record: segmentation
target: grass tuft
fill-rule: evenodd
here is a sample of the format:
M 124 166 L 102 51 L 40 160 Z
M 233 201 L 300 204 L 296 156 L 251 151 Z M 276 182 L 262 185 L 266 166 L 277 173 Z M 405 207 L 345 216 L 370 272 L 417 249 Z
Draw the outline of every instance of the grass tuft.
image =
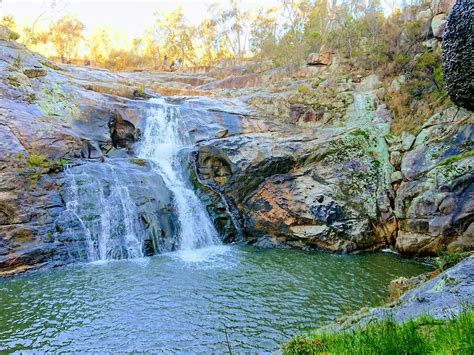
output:
M 469 310 L 454 318 L 444 322 L 427 317 L 422 317 L 417 320 L 401 324 L 398 324 L 391 320 L 387 320 L 371 323 L 367 327 L 339 333 L 317 332 L 306 335 L 298 336 L 290 340 L 283 348 L 283 354 L 313 354 L 326 353 L 349 354 L 474 354 L 474 310 Z

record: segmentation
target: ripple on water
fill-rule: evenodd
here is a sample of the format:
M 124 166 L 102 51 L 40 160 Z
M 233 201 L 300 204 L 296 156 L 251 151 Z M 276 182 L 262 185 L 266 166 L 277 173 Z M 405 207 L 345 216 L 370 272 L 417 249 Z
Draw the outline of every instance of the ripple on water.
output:
M 13 351 L 30 350 L 76 352 L 135 351 L 162 352 L 225 352 L 227 347 L 223 328 L 227 329 L 233 348 L 236 352 L 273 351 L 294 334 L 313 328 L 350 310 L 366 305 L 374 305 L 385 297 L 387 284 L 391 279 L 401 276 L 411 276 L 430 270 L 428 266 L 394 255 L 384 254 L 371 254 L 355 256 L 342 256 L 286 250 L 266 250 L 249 247 L 219 246 L 186 252 L 182 251 L 134 261 L 116 261 L 76 265 L 55 270 L 0 281 L 0 349 Z

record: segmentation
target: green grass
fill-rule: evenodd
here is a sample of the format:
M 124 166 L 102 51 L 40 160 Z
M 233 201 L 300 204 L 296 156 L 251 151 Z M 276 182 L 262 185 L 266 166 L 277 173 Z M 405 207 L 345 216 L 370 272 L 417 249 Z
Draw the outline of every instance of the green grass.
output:
M 290 340 L 283 349 L 284 354 L 316 354 L 323 353 L 346 354 L 474 354 L 474 310 L 469 310 L 457 317 L 444 322 L 425 317 L 399 325 L 389 320 L 381 321 L 369 324 L 366 328 L 336 333 L 313 333 L 296 337 Z
M 437 166 L 443 166 L 448 165 L 455 162 L 468 157 L 474 156 L 474 150 L 471 150 L 454 156 L 452 156 L 437 164 Z

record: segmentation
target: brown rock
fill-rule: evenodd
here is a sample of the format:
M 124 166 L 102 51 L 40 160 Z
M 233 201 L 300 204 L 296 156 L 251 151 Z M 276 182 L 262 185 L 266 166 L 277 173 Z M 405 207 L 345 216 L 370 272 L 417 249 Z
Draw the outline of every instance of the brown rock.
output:
M 306 62 L 308 66 L 326 66 L 330 64 L 331 62 L 331 53 L 327 47 L 326 46 L 322 46 L 319 53 L 310 53 L 308 57 Z

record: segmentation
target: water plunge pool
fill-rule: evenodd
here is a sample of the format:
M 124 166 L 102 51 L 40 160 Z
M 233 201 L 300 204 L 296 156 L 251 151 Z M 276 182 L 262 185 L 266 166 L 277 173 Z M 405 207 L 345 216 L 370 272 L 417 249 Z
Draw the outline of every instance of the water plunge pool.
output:
M 277 349 L 293 335 L 318 326 L 361 307 L 377 305 L 387 296 L 387 284 L 393 279 L 402 276 L 413 276 L 431 270 L 431 266 L 390 254 L 337 255 L 281 249 L 268 250 L 245 246 L 216 246 L 198 250 L 177 252 L 142 259 L 79 264 L 57 269 L 0 281 L 0 350 L 18 351 L 31 350 L 62 352 L 162 352 L 223 353 L 227 351 L 224 328 L 226 328 L 233 352 L 269 352 Z

